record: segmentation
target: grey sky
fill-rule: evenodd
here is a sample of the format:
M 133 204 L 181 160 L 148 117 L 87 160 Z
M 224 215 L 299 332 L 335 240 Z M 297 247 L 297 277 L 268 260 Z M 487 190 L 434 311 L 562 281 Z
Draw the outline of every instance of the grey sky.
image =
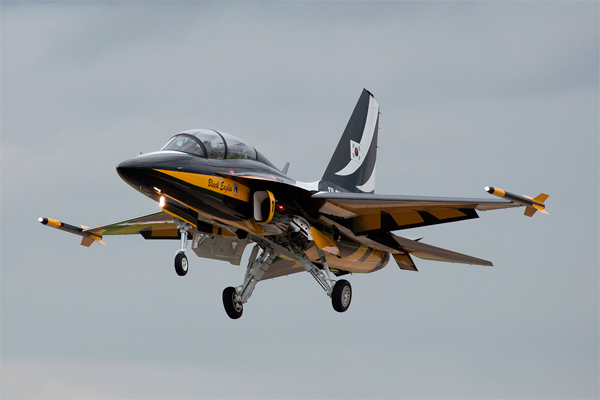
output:
M 158 2 L 24 3 L 1 2 L 1 397 L 15 398 L 599 398 L 599 2 L 288 2 L 276 3 Z M 417 260 L 418 274 L 399 270 L 393 262 L 379 273 L 350 276 L 354 294 L 351 308 L 344 315 L 333 312 L 328 298 L 307 273 L 260 283 L 239 321 L 228 320 L 221 303 L 222 288 L 242 283 L 243 267 L 190 257 L 191 272 L 182 280 L 171 267 L 177 243 L 144 241 L 141 237 L 107 237 L 107 246 L 80 247 L 78 238 L 42 227 L 36 218 L 44 216 L 88 226 L 116 221 L 156 210 L 158 206 L 124 184 L 113 169 L 121 160 L 160 148 L 174 133 L 191 128 L 216 128 L 245 139 L 281 168 L 289 160 L 291 177 L 307 182 L 320 179 L 363 87 L 373 92 L 381 107 L 376 193 L 484 197 L 483 186 L 492 185 L 523 194 L 549 193 L 548 216 L 523 217 L 521 209 L 481 213 L 478 220 L 398 232 L 403 236 L 493 261 L 494 269 Z

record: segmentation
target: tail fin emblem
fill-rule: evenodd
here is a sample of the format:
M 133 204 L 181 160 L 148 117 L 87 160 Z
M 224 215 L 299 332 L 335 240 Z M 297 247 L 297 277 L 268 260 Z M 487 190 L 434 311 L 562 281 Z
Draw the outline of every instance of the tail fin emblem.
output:
M 357 161 L 360 163 L 362 158 L 361 147 L 360 143 L 358 143 L 352 140 L 350 140 L 351 148 L 351 160 Z

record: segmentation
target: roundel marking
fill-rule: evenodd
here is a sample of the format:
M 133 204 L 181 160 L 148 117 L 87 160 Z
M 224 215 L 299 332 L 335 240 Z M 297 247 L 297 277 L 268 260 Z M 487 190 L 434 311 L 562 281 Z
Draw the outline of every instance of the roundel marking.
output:
M 233 192 L 234 196 L 237 196 L 238 192 L 238 185 L 236 184 L 234 184 Z

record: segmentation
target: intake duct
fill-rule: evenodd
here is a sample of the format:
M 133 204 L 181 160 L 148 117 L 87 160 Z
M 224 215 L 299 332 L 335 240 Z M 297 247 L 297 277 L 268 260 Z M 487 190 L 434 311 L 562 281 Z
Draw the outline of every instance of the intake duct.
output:
M 270 223 L 273 217 L 275 210 L 275 199 L 273 194 L 269 191 L 265 190 L 266 191 L 258 191 L 254 193 L 253 198 L 253 216 L 254 220 L 258 223 Z

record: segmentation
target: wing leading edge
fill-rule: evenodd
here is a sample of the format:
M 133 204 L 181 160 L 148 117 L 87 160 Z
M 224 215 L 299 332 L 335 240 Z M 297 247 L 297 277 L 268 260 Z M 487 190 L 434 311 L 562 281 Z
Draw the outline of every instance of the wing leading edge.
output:
M 147 240 L 179 240 L 181 235 L 173 215 L 160 211 L 134 218 L 92 228 L 81 226 L 81 228 L 48 218 L 40 218 L 39 220 L 42 224 L 83 237 L 81 244 L 88 247 L 95 241 L 106 246 L 102 240 L 103 236 L 112 235 L 128 235 L 139 234 Z M 226 229 L 197 220 L 194 225 L 194 232 L 187 231 L 188 239 L 193 239 L 192 248 L 198 257 L 227 261 L 235 265 L 240 265 L 242 254 L 249 241 L 240 239 L 234 234 Z
M 437 197 L 397 196 L 354 193 L 340 193 L 320 192 L 313 195 L 312 198 L 324 201 L 319 211 L 323 214 L 334 218 L 352 231 L 357 235 L 365 235 L 370 233 L 383 231 L 388 232 L 398 230 L 478 218 L 477 210 L 481 211 L 517 207 L 522 205 L 506 200 Z

